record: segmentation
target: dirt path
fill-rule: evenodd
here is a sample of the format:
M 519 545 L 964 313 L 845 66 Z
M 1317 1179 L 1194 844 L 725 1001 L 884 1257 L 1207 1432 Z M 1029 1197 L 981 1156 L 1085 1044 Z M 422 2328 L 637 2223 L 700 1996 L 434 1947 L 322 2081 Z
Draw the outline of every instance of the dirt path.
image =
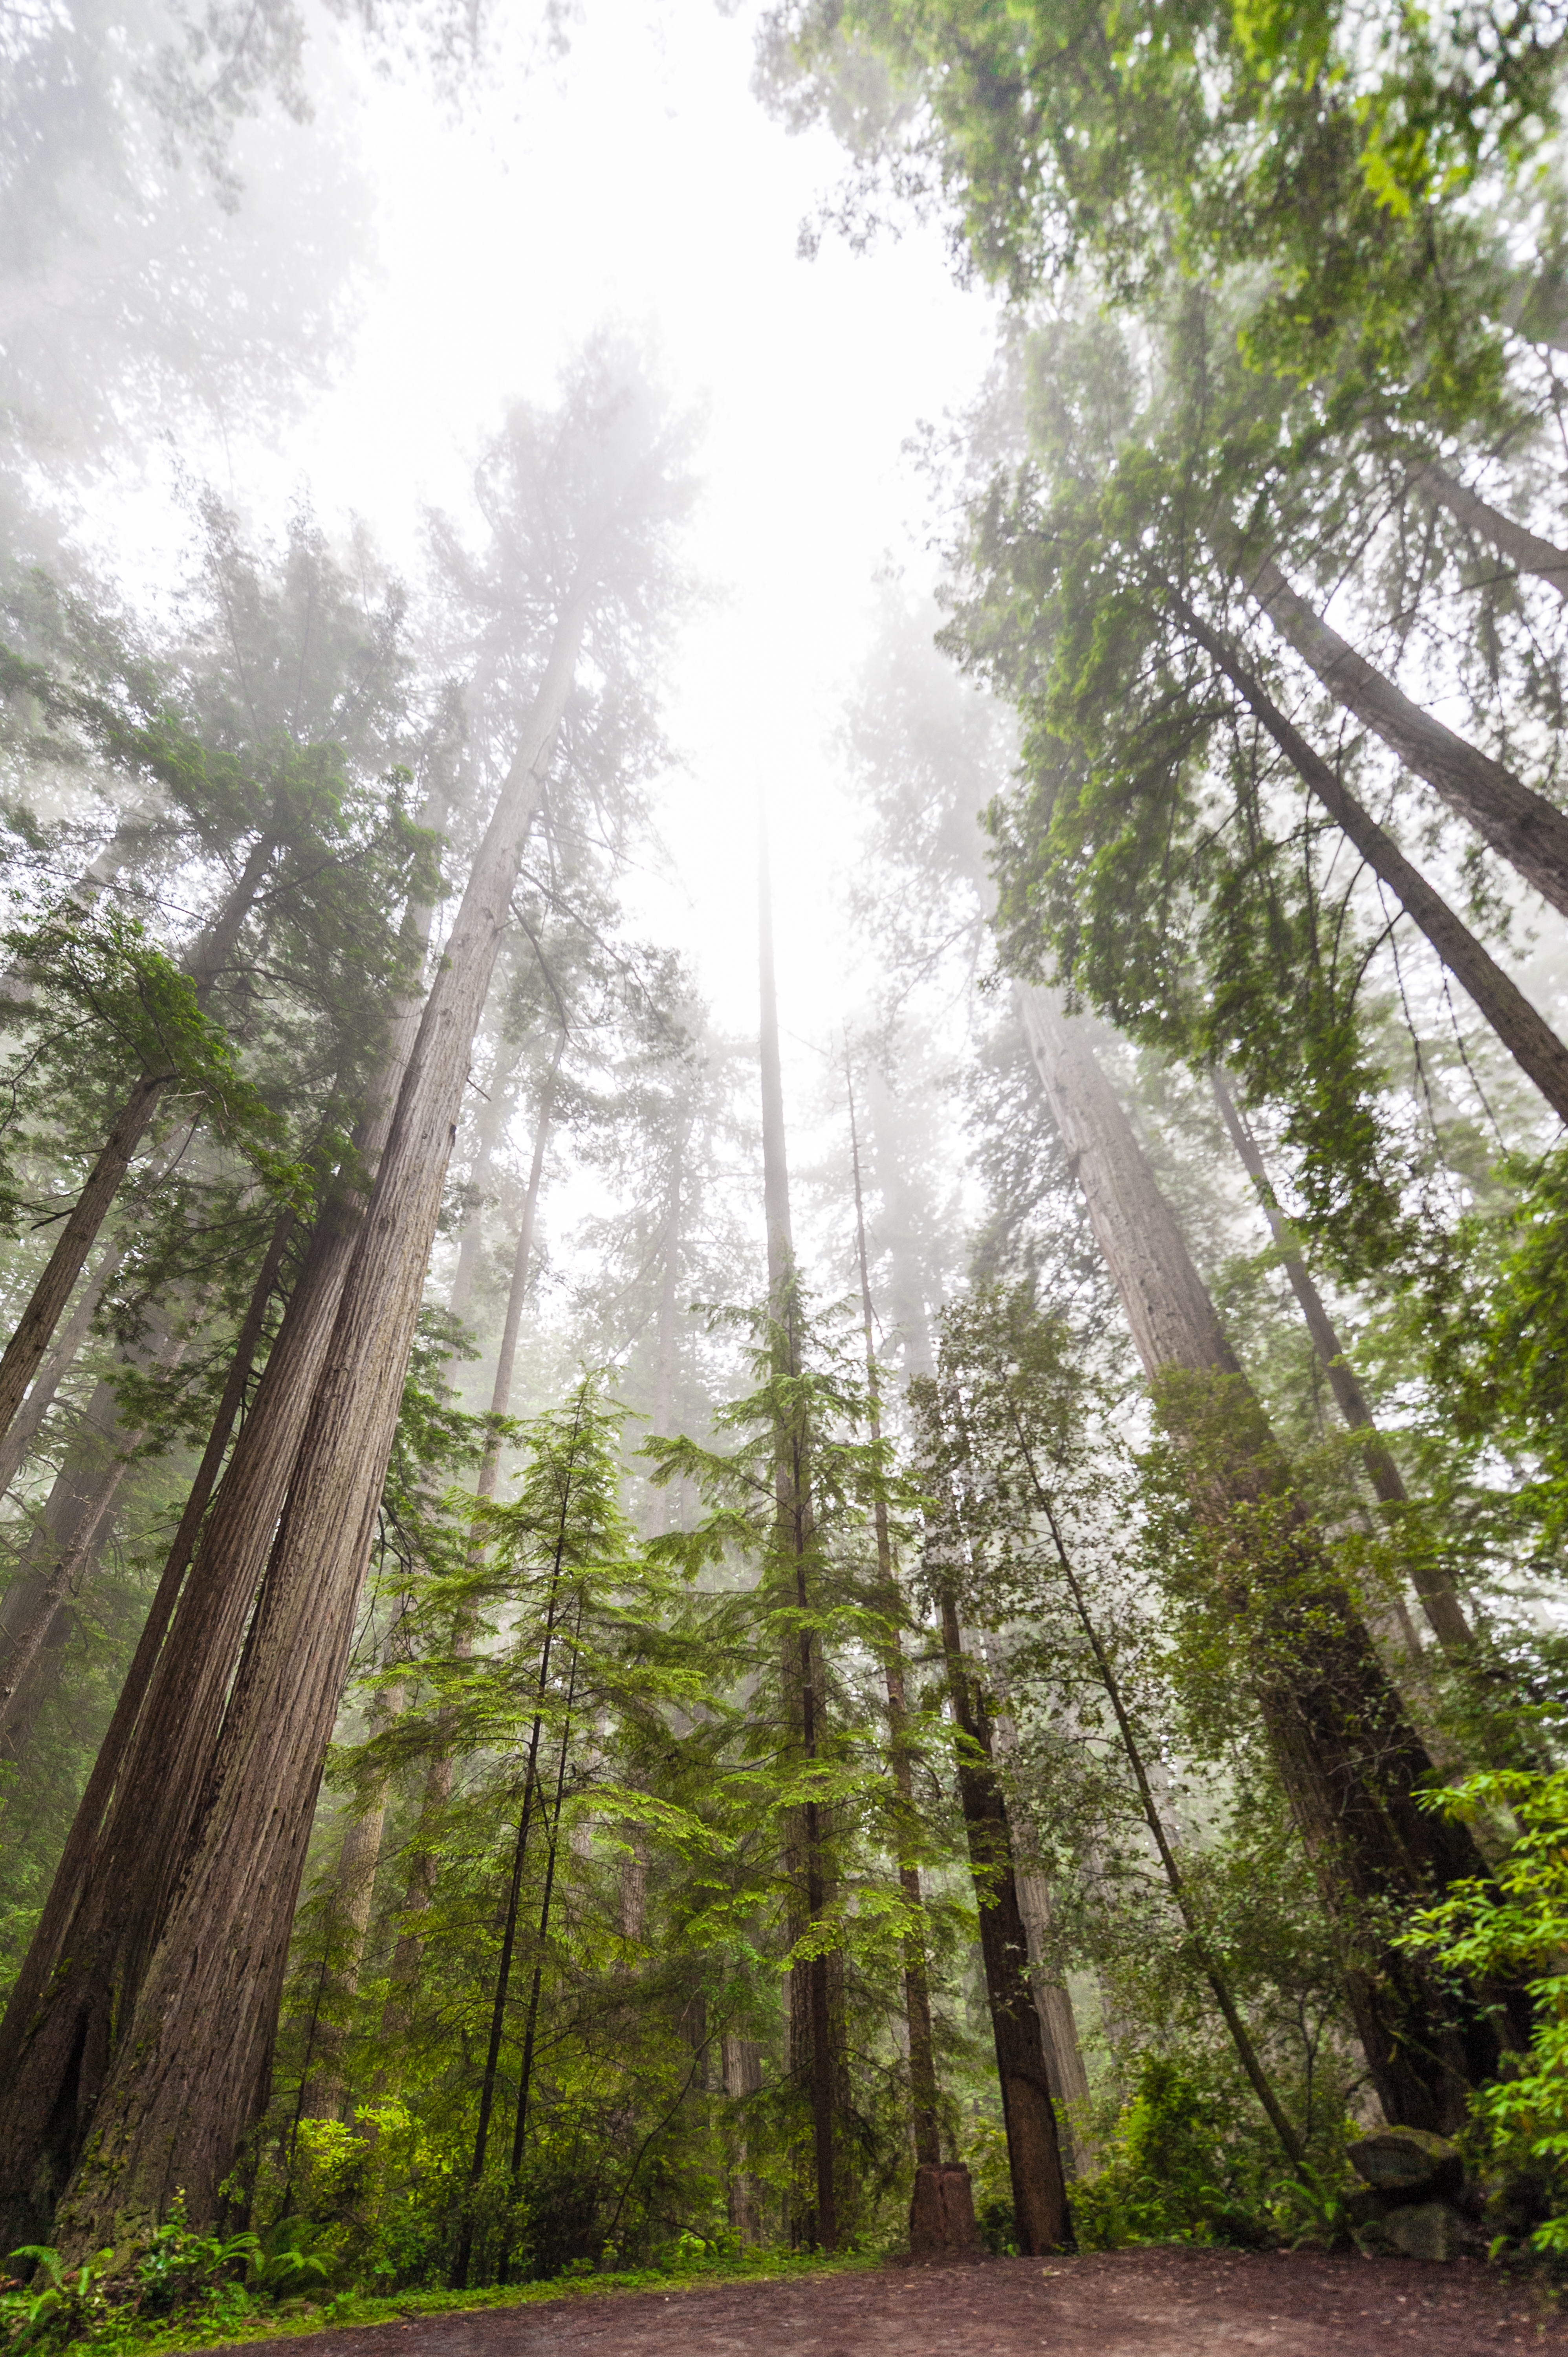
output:
M 1251 2255 L 1169 2249 L 961 2266 L 905 2266 L 843 2276 L 588 2298 L 435 2317 L 249 2344 L 243 2357 L 1227 2357 L 1253 2350 L 1279 2357 L 1476 2357 L 1519 2349 L 1568 2351 L 1568 2319 L 1547 2314 L 1530 2286 L 1500 2280 L 1475 2261 L 1438 2265 L 1298 2253 Z

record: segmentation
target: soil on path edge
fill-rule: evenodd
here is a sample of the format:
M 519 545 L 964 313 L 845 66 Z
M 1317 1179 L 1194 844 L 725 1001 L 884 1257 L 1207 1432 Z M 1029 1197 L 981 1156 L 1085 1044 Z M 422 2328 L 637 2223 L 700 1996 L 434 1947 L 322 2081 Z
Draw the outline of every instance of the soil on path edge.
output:
M 1520 2349 L 1568 2352 L 1568 2320 L 1546 2311 L 1530 2283 L 1504 2279 L 1473 2260 L 1437 2265 L 1339 2255 L 1155 2249 L 1051 2259 L 1007 2259 L 966 2266 L 917 2264 L 837 2275 L 582 2298 L 427 2317 L 246 2344 L 242 2357 L 1229 2357 L 1264 2351 L 1275 2357 L 1476 2357 Z

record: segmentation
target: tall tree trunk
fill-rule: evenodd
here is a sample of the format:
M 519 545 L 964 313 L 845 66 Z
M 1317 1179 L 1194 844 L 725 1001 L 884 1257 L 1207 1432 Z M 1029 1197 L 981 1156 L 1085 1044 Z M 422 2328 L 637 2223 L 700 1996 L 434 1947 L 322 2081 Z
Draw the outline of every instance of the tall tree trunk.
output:
M 1002 1780 L 1005 1798 L 1010 1781 L 1013 1787 L 1007 1804 L 1015 1860 L 1015 1881 L 1027 1943 L 1030 1984 L 1039 2015 L 1047 2080 L 1059 2104 L 1086 2106 L 1090 2092 L 1070 1993 L 1050 1962 L 1052 1912 L 1049 1889 L 1045 1875 L 1018 1865 L 1018 1857 L 1037 1853 L 1037 1835 L 1028 1813 L 1018 1797 L 1015 1781 L 1004 1768 Z M 1009 1764 L 1018 1757 L 1019 1743 L 1009 1706 L 1005 1665 L 1000 1645 L 987 1635 L 981 1643 L 995 1706 L 990 1717 L 993 1756 Z M 1081 2163 L 1077 2158 L 1078 2136 L 1070 2121 L 1058 2124 L 1065 2172 L 1070 2179 Z
M 689 1121 L 682 1121 L 674 1140 L 667 1194 L 661 1286 L 657 1333 L 653 1429 L 657 1435 L 668 1436 L 672 1429 L 677 1374 L 685 1158 L 689 1141 Z M 658 1491 L 655 1508 L 660 1535 L 669 1533 L 675 1500 L 668 1483 Z
M 1166 1426 L 1192 1460 L 1194 1505 L 1220 1549 L 1227 1609 L 1251 1614 L 1265 1649 L 1254 1690 L 1270 1747 L 1338 1942 L 1348 1996 L 1375 2085 L 1389 2120 L 1446 2133 L 1465 2118 L 1469 2093 L 1495 2073 L 1505 2034 L 1521 2043 L 1529 2033 L 1530 2006 L 1518 1989 L 1456 1996 L 1438 1987 L 1383 1928 L 1485 1867 L 1468 1831 L 1417 1804 L 1432 1764 L 1380 1664 L 1371 1640 L 1325 1557 L 1321 1539 L 1293 1495 L 1288 1467 L 1238 1362 L 1116 1096 L 1056 992 L 1021 986 L 1019 1006 L 1043 1090 L 1072 1160 L 1098 1241 Z
M 905 2008 L 909 2058 L 912 2126 L 918 2165 L 940 2166 L 941 2160 L 938 2087 L 929 1999 L 924 1905 L 918 1859 L 918 1820 L 914 1805 L 904 1667 L 899 1631 L 905 1609 L 895 1570 L 886 1501 L 878 1495 L 873 1510 L 881 1605 L 887 1628 L 883 1667 L 888 1705 L 889 1747 L 897 1803 L 896 1825 L 900 1888 L 910 1920 L 904 1942 Z M 853 1073 L 846 1047 L 845 1068 L 871 1439 L 879 1446 L 882 1439 L 879 1385 Z
M 1453 812 L 1470 825 L 1556 909 L 1568 914 L 1568 816 L 1495 759 L 1474 748 L 1418 705 L 1354 651 L 1302 597 L 1271 557 L 1251 566 L 1246 586 L 1286 641 L 1341 705 L 1382 739 L 1413 773 L 1426 780 Z
M 1488 540 L 1521 573 L 1543 578 L 1560 597 L 1568 602 L 1568 553 L 1511 520 L 1482 497 L 1460 484 L 1436 462 L 1429 460 L 1412 468 L 1410 479 L 1414 487 L 1446 510 L 1462 524 Z
M 775 1374 L 787 1381 L 800 1375 L 800 1302 L 793 1247 L 779 1034 L 770 877 L 765 828 L 759 844 L 759 1047 L 769 1312 Z M 809 1564 L 811 1537 L 811 1502 L 805 1438 L 796 1422 L 776 1426 L 776 1496 L 779 1555 L 789 1567 L 789 1598 L 800 1633 L 785 1642 L 781 1669 L 793 1743 L 807 1763 L 820 1755 L 824 1693 L 818 1649 L 805 1617 L 811 1610 Z M 789 1972 L 789 2052 L 791 2079 L 808 2092 L 812 2125 L 814 2200 L 803 2223 L 807 2241 L 830 2252 L 838 2245 L 833 2025 L 828 1955 L 821 1952 Z M 787 1837 L 786 1869 L 796 1896 L 791 1939 L 824 1916 L 827 1903 L 824 1811 L 819 1802 L 806 1801 Z
M 1282 1213 L 1251 1126 L 1237 1105 L 1224 1073 L 1215 1065 L 1209 1072 L 1215 1098 L 1233 1146 L 1253 1184 L 1283 1266 L 1343 1420 L 1349 1428 L 1364 1436 L 1360 1454 L 1379 1502 L 1397 1515 L 1408 1503 L 1408 1494 L 1395 1461 L 1376 1427 L 1365 1396 L 1301 1253 L 1294 1232 Z M 1473 1648 L 1474 1636 L 1452 1588 L 1427 1551 L 1419 1545 L 1403 1550 L 1404 1558 L 1426 1618 L 1445 1652 L 1461 1658 Z
M 7 1491 L 38 1433 L 58 1390 L 86 1341 L 102 1297 L 124 1260 L 127 1247 L 124 1243 L 107 1247 L 90 1278 L 80 1291 L 70 1314 L 0 1445 L 0 1497 Z
M 357 1241 L 363 1200 L 342 1183 L 324 1201 L 259 1385 L 207 1521 L 202 1514 L 246 1388 L 292 1222 L 279 1226 L 242 1331 L 202 1471 L 207 1494 L 189 1501 L 0 2030 L 0 2233 L 36 2238 L 50 2230 L 47 2206 L 73 2167 L 182 1874 L 207 1796 L 234 1667 L 283 1505 L 312 1393 L 325 1358 L 343 1283 Z M 395 1010 L 386 1059 L 353 1140 L 358 1153 L 372 1165 L 384 1144 L 420 1014 L 417 1001 Z M 410 949 L 427 939 L 430 910 L 410 909 Z M 425 821 L 439 825 L 442 806 L 426 803 Z
M 285 1508 L 220 1740 L 208 1805 L 179 1889 L 94 2117 L 91 2141 L 61 2206 L 61 2233 L 70 2247 L 98 2247 L 117 2216 L 156 2217 L 179 2187 L 197 2222 L 214 2217 L 242 2137 L 264 2097 L 289 1932 L 322 1764 L 331 1732 L 390 1453 L 472 1045 L 488 996 L 548 756 L 570 690 L 587 614 L 590 583 L 576 584 L 563 611 L 543 679 L 479 850 L 424 1013 L 298 1449 Z
M 386 1813 L 388 1780 L 384 1771 L 377 1777 L 345 1827 L 338 1864 L 328 1924 L 329 1953 L 318 1993 L 314 2051 L 300 2104 L 301 2116 L 340 2118 L 347 2089 L 345 2063 L 349 2040 L 349 2018 L 356 1997 L 369 1930 Z M 383 1725 L 397 1718 L 404 1706 L 403 1689 L 391 1686 L 381 1693 L 379 1721 Z
M 1303 780 L 1376 875 L 1388 885 L 1498 1037 L 1560 1118 L 1568 1122 L 1568 1050 L 1539 1012 L 1343 784 L 1330 766 L 1310 747 L 1225 642 L 1187 608 L 1179 608 L 1179 617 L 1189 636 L 1208 651 Z
M 496 1058 L 488 1092 L 476 1124 L 476 1146 L 467 1183 L 475 1200 L 462 1229 L 449 1306 L 454 1314 L 466 1316 L 475 1283 L 483 1239 L 484 1196 L 507 1112 L 507 1094 L 521 1054 L 521 1040 L 503 1044 Z
M 106 1377 L 96 1385 L 23 1561 L 0 1603 L 0 1758 L 13 1754 L 12 1729 L 18 1717 L 30 1717 L 26 1699 L 27 1682 L 55 1620 L 102 1549 L 117 1497 L 145 1434 L 123 1423 L 119 1385 Z M 121 1364 L 140 1373 L 168 1372 L 178 1364 L 189 1344 L 159 1318 L 146 1340 L 125 1348 Z
M 884 1234 L 891 1255 L 892 1285 L 888 1310 L 902 1340 L 907 1375 L 930 1374 L 934 1363 L 931 1330 L 921 1265 L 915 1236 L 916 1205 L 898 1149 L 894 1114 L 894 1098 L 885 1076 L 873 1066 L 868 1079 L 867 1094 L 875 1151 L 875 1164 L 885 1209 Z
M 1052 1501 L 1036 1471 L 1033 1453 L 1015 1415 L 1015 1433 L 1027 1469 L 1037 1511 L 1045 1518 L 1073 1607 L 1112 1712 L 1144 1818 L 1194 1957 L 1209 1985 L 1242 2067 L 1294 2169 L 1305 2175 L 1305 2149 L 1266 2074 L 1218 1960 L 1201 1929 L 1155 1799 L 1153 1781 L 1112 1660 L 1092 1617 L 1084 1587 L 1068 1554 Z
M 979 1917 L 982 1953 L 1005 2127 L 1016 2234 L 1021 2249 L 1031 2256 L 1062 2249 L 1072 2242 L 1066 2186 L 1038 2011 L 1029 1985 L 1027 1936 L 1018 1901 L 1014 1855 L 1004 1800 L 993 1763 L 991 1731 L 983 1701 L 963 1655 L 956 1603 L 950 1586 L 941 1595 L 943 1641 L 954 1718 L 961 1736 L 958 1779 Z
M 435 1836 L 452 1789 L 453 1763 L 450 1752 L 438 1747 L 428 1761 L 418 1834 L 402 1911 L 403 1926 L 394 1951 L 381 2026 L 382 2043 L 397 2045 L 409 2029 L 424 1944 L 417 1921 L 433 1901 L 436 1878 Z M 566 1039 L 562 1036 L 542 1092 L 521 1222 L 515 1251 L 505 1319 L 492 1389 L 491 1415 L 504 1417 L 510 1410 L 521 1321 L 530 1276 L 536 1210 L 549 1137 L 556 1079 Z M 476 1495 L 483 1500 L 494 1497 L 502 1443 L 494 1432 L 487 1439 L 477 1480 Z M 454 1634 L 454 1651 L 466 1655 L 472 1642 L 468 1631 L 460 1628 Z
M 173 1071 L 147 1071 L 135 1082 L 87 1179 L 0 1361 L 0 1439 L 7 1432 L 40 1363 L 132 1160 L 173 1077 Z M 260 837 L 226 901 L 186 962 L 186 970 L 195 982 L 197 1005 L 204 1008 L 231 952 L 278 844 L 275 836 Z

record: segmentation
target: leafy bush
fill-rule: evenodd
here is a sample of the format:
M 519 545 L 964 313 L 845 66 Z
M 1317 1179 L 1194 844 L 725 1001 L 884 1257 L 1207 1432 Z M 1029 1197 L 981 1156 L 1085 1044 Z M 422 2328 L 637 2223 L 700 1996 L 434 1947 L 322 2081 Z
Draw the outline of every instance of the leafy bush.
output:
M 1267 2234 L 1257 2194 L 1228 2153 L 1213 2104 L 1203 2097 L 1178 2061 L 1151 2053 L 1139 2063 L 1135 2093 L 1122 2113 L 1106 2166 L 1072 2188 L 1072 2209 L 1078 2241 L 1085 2249 L 1109 2249 L 1130 2244 L 1161 2242 L 1260 2244 Z
M 1511 2071 L 1472 2096 L 1469 2143 L 1487 2185 L 1488 2212 L 1498 2245 L 1524 2241 L 1541 2254 L 1568 2256 L 1568 1972 L 1562 1968 L 1568 1951 L 1568 1773 L 1492 1770 L 1431 1795 L 1431 1803 L 1466 1820 L 1511 1812 L 1518 1835 L 1492 1881 L 1455 1885 L 1443 1902 L 1421 1914 L 1402 1943 L 1430 1953 L 1466 1975 L 1525 1978 L 1538 2010 L 1530 2053 L 1511 2058 Z

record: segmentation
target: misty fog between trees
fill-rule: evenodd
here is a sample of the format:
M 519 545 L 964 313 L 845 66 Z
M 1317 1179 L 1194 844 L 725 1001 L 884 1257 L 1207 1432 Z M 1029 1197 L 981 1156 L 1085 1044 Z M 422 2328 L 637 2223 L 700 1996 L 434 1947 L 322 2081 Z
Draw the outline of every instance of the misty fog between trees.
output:
M 874 424 L 908 522 L 895 547 L 769 420 L 736 470 L 724 376 L 717 425 L 676 332 L 607 301 L 598 325 L 549 316 L 547 279 L 455 196 L 445 238 L 558 366 L 474 383 L 430 322 L 397 335 L 463 457 L 449 498 L 377 391 L 403 258 L 385 248 L 406 129 L 523 167 L 606 49 L 736 38 L 696 1 L 623 26 L 593 1 L 516 22 L 476 0 L 165 0 L 11 11 L 0 48 L 0 2346 L 193 2335 L 373 2294 L 714 2265 L 754 2254 L 1112 2248 L 1135 2241 L 1466 2251 L 1551 2268 L 1568 2252 L 1568 19 L 1546 7 L 789 0 L 742 21 L 749 82 L 713 81 L 714 156 L 753 150 L 800 217 L 777 254 L 806 317 L 846 267 L 873 304 L 890 273 L 948 273 L 977 357 L 962 400 Z M 832 668 L 774 643 L 783 542 L 732 537 L 736 577 L 712 565 L 712 518 L 776 472 L 820 544 Z M 682 737 L 721 665 L 692 653 L 723 610 L 755 762 Z M 831 377 L 842 316 L 776 359 L 785 394 Z M 321 454 L 383 454 L 382 508 Z M 607 193 L 635 237 L 639 164 Z

